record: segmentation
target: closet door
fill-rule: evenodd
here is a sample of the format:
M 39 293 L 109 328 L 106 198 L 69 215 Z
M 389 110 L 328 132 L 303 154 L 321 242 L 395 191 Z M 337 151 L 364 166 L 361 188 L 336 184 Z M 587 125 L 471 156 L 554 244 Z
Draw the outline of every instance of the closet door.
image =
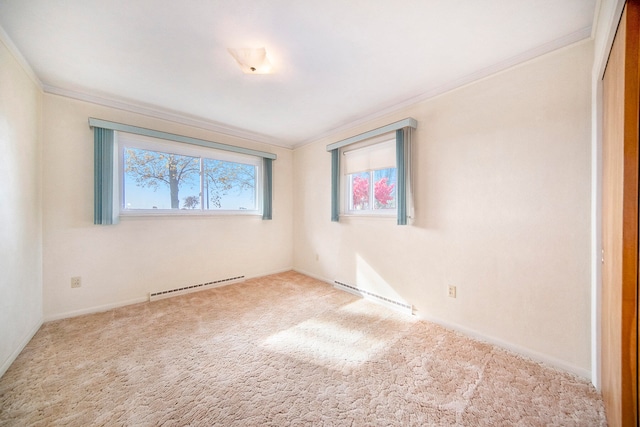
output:
M 638 25 L 640 13 L 640 1 L 628 0 L 617 31 L 603 79 L 603 134 L 602 227 L 603 256 L 602 275 L 602 316 L 601 320 L 602 390 L 609 426 L 638 426 L 637 364 L 638 346 L 637 331 L 638 317 L 637 308 L 638 274 L 638 194 L 639 84 L 639 48 Z

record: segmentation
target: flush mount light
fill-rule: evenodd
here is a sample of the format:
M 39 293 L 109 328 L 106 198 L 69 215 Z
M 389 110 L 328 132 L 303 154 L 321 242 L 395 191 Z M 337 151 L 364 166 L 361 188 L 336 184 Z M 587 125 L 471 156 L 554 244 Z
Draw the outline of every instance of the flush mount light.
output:
M 264 47 L 260 48 L 252 48 L 228 49 L 229 53 L 235 58 L 243 72 L 247 74 L 266 74 L 270 73 L 272 67 L 268 59 L 266 51 Z

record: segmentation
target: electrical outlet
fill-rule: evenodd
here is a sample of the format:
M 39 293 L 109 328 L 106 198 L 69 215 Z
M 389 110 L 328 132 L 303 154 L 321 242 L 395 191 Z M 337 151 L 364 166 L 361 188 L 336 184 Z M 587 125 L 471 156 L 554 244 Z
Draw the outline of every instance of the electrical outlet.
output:
M 71 288 L 77 288 L 81 287 L 81 277 L 77 276 L 71 278 Z
M 452 298 L 456 298 L 456 286 L 450 285 L 448 287 L 448 296 Z

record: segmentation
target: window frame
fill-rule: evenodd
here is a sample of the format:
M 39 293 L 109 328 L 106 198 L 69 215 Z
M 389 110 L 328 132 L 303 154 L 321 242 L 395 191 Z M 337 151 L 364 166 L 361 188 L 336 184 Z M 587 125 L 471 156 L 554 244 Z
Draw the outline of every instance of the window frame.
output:
M 347 173 L 347 162 L 343 160 L 346 154 L 353 151 L 364 150 L 368 150 L 375 151 L 375 145 L 380 145 L 382 150 L 384 144 L 391 142 L 395 145 L 395 133 L 391 132 L 343 147 L 339 148 L 339 154 L 341 158 L 340 165 L 340 215 L 347 217 L 361 217 L 396 218 L 398 210 L 397 195 L 397 161 L 395 158 L 395 147 L 394 150 L 393 169 L 395 170 L 396 182 L 395 208 L 379 209 L 370 208 L 365 210 L 351 209 L 352 185 L 349 175 L 360 173 L 368 172 L 371 178 L 369 186 L 370 199 L 369 203 L 372 207 L 375 202 L 375 183 L 373 179 L 375 171 L 380 170 L 391 169 L 388 167 L 377 169 L 368 169 L 351 173 Z
M 119 216 L 124 217 L 159 216 L 262 216 L 264 197 L 264 190 L 263 186 L 264 178 L 263 158 L 254 155 L 232 152 L 214 148 L 187 144 L 149 136 L 120 131 L 116 131 L 114 136 L 117 155 L 118 206 Z M 128 209 L 125 205 L 125 179 L 124 171 L 125 167 L 124 154 L 125 148 L 132 148 L 200 158 L 200 168 L 202 172 L 202 159 L 219 160 L 251 165 L 255 166 L 256 171 L 254 192 L 255 209 L 203 209 L 202 185 L 203 181 L 200 177 L 200 201 L 201 207 L 196 209 Z

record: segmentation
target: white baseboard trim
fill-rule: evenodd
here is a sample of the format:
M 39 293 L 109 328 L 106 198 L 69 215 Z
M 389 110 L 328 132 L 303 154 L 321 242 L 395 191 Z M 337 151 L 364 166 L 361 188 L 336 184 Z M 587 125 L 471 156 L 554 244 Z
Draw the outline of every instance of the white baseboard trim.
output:
M 310 277 L 328 284 L 332 287 L 334 287 L 334 283 L 333 281 L 320 276 L 306 271 L 301 269 L 296 268 L 292 268 L 292 270 L 296 272 Z
M 148 302 L 148 294 L 146 296 L 124 301 L 96 306 L 60 313 L 50 315 L 45 317 L 45 322 L 53 321 L 63 319 L 75 317 L 88 314 L 98 313 L 125 306 L 144 302 Z
M 43 322 L 58 320 L 107 311 L 113 309 L 144 302 L 149 302 L 149 296 L 147 293 L 145 296 L 119 302 L 96 306 L 60 313 L 49 315 L 45 317 Z M 243 281 L 231 282 L 227 285 L 232 285 L 237 283 L 241 283 L 247 280 L 281 273 L 291 271 L 293 267 L 289 267 L 277 270 L 270 272 L 253 275 L 246 275 Z M 216 287 L 224 286 L 226 285 L 222 284 Z M 206 289 L 210 289 L 213 287 L 209 287 Z
M 291 271 L 291 267 L 266 274 L 253 275 L 249 276 L 243 275 L 227 279 L 210 282 L 207 284 L 200 284 L 172 290 L 154 292 L 149 294 L 149 302 L 156 301 L 162 299 L 171 298 L 176 296 L 188 294 L 221 287 L 229 286 L 240 283 L 253 279 Z
M 536 362 L 540 362 L 561 370 L 568 372 L 591 381 L 591 370 L 578 367 L 564 361 L 542 353 L 493 337 L 484 334 L 472 329 L 434 317 L 417 314 L 418 318 L 422 320 L 437 324 L 448 329 L 459 332 L 476 340 L 488 343 L 512 352 L 530 359 Z
M 288 267 L 286 268 L 280 269 L 269 272 L 257 274 L 255 275 L 247 275 L 245 279 L 246 280 L 264 277 L 272 275 L 277 274 L 288 272 L 293 270 L 294 271 L 293 267 Z
M 12 353 L 2 364 L 0 367 L 0 378 L 3 376 L 19 355 L 24 349 L 38 331 L 44 322 L 42 316 L 24 337 L 16 349 Z
M 430 322 L 461 333 L 471 338 L 494 345 L 528 358 L 534 361 L 543 363 L 586 379 L 591 381 L 591 370 L 577 367 L 567 362 L 508 342 L 500 339 L 483 334 L 473 329 L 449 322 L 443 320 L 435 317 L 429 316 L 414 312 L 418 319 Z M 333 281 L 298 268 L 292 270 L 329 284 L 333 286 Z

